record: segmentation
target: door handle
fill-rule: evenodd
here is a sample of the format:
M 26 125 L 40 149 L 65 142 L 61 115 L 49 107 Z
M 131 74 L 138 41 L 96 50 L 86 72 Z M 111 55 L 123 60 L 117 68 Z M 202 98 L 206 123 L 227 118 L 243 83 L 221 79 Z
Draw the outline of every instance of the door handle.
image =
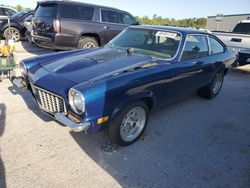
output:
M 110 27 L 106 26 L 104 26 L 104 29 L 110 29 Z
M 233 38 L 232 37 L 231 42 L 241 42 L 243 40 L 239 38 Z

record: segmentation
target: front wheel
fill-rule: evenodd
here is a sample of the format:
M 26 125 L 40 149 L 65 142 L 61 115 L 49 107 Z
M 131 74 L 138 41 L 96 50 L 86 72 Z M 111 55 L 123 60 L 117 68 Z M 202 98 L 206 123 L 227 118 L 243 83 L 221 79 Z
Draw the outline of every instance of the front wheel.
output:
M 111 140 L 112 143 L 115 143 L 122 146 L 126 146 L 131 144 L 138 140 L 144 131 L 146 127 L 148 119 L 148 113 L 149 113 L 147 105 L 143 102 L 141 101 L 137 101 L 123 108 L 113 119 L 109 127 L 109 136 Z
M 210 99 L 214 98 L 220 91 L 222 87 L 224 79 L 224 73 L 222 72 L 217 72 L 211 83 L 204 87 L 200 89 L 199 88 L 198 94 L 199 96 Z
M 4 35 L 5 39 L 11 39 L 15 41 L 16 42 L 17 42 L 21 39 L 21 35 L 19 30 L 18 29 L 14 27 L 9 27 L 11 28 L 6 28 L 4 31 Z

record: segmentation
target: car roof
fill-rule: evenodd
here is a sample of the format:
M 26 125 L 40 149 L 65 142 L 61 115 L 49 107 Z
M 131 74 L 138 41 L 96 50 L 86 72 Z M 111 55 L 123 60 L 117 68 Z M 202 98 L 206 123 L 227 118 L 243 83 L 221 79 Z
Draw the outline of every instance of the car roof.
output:
M 88 3 L 75 1 L 67 0 L 45 0 L 43 1 L 38 1 L 38 4 L 48 3 L 52 3 L 65 4 L 76 4 L 81 5 L 92 6 L 100 8 L 109 9 L 118 11 L 127 12 L 113 7 L 104 6 L 95 4 Z
M 132 28 L 148 29 L 157 30 L 166 30 L 170 31 L 169 30 L 173 31 L 178 32 L 185 35 L 188 34 L 210 34 L 207 32 L 195 29 L 182 27 L 168 26 L 164 26 L 148 25 L 140 25 L 138 26 L 132 26 Z
M 7 8 L 13 10 L 17 12 L 18 11 L 13 8 L 8 6 L 0 5 L 0 8 Z

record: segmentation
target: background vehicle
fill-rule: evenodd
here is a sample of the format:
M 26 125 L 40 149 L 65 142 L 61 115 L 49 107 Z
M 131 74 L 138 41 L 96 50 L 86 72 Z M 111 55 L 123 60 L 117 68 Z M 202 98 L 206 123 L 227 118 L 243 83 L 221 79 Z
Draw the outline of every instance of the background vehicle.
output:
M 14 79 L 13 83 L 23 90 L 29 89 L 42 110 L 53 117 L 58 121 L 66 125 L 76 132 L 83 131 L 87 133 L 95 132 L 109 126 L 109 134 L 111 141 L 120 145 L 129 145 L 136 141 L 146 128 L 149 113 L 152 108 L 166 105 L 198 91 L 199 95 L 210 99 L 215 97 L 219 92 L 222 86 L 224 76 L 227 72 L 228 67 L 235 61 L 235 55 L 219 39 L 212 35 L 201 31 L 174 27 L 139 26 L 128 28 L 103 48 L 76 50 L 45 55 L 25 60 L 21 63 L 22 77 Z
M 7 18 L 15 14 L 16 13 L 18 12 L 14 9 L 9 7 L 1 6 L 0 7 L 0 18 Z
M 14 41 L 18 41 L 23 37 L 26 30 L 26 28 L 24 25 L 24 19 L 33 14 L 33 11 L 22 11 L 20 12 L 19 12 L 10 17 L 10 27 L 9 29 L 8 23 L 8 19 L 4 18 L 5 19 L 0 19 L 0 35 L 4 36 L 7 39 L 13 39 Z
M 250 20 L 244 20 L 237 24 L 233 31 L 234 32 L 213 32 L 213 34 L 217 36 L 219 38 L 230 48 L 237 54 L 238 54 L 238 58 L 237 61 L 238 61 L 240 65 L 249 64 L 250 62 Z
M 70 1 L 43 1 L 38 3 L 35 13 L 33 23 L 32 40 L 38 45 L 47 48 L 59 49 L 86 48 L 96 47 L 105 45 L 108 42 L 128 26 L 138 24 L 135 18 L 130 14 L 124 11 L 112 8 Z
M 32 24 L 33 14 L 29 15 L 29 16 L 25 18 L 24 22 L 24 26 L 26 27 L 25 35 L 29 42 L 32 43 L 33 43 L 31 36 L 31 33 L 33 28 Z

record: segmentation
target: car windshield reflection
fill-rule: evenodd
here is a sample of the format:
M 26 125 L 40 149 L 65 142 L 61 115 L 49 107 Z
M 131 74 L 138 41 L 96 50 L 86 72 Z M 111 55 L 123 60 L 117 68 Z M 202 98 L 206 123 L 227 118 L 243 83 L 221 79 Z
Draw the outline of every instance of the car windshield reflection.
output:
M 147 29 L 129 28 L 124 31 L 119 35 L 107 44 L 106 47 L 113 48 L 121 50 L 127 50 L 128 48 L 132 48 L 133 52 L 146 55 L 152 56 L 158 58 L 166 59 L 170 59 L 174 58 L 178 50 L 181 38 L 180 34 L 172 31 L 165 31 L 153 30 Z

